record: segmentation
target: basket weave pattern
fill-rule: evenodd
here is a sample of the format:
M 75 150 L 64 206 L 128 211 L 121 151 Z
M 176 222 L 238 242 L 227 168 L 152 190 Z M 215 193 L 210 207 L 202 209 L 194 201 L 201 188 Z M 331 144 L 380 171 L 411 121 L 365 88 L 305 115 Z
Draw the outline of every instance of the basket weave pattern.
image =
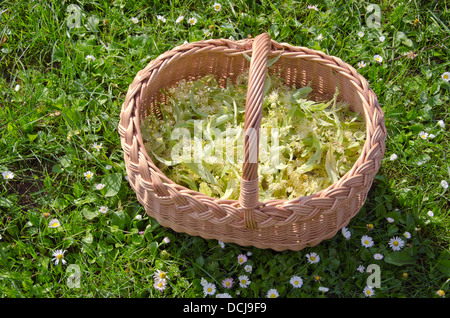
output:
M 332 237 L 355 216 L 364 203 L 385 152 L 386 131 L 383 112 L 374 93 L 367 82 L 355 69 L 338 58 L 311 49 L 275 42 L 265 33 L 255 38 L 237 41 L 222 39 L 208 40 L 185 44 L 166 52 L 150 62 L 145 68 L 138 72 L 129 89 L 122 107 L 118 129 L 130 184 L 147 213 L 162 225 L 190 235 L 248 246 L 278 250 L 298 250 L 315 245 Z M 283 78 L 287 85 L 301 87 L 310 84 L 317 100 L 331 99 L 338 88 L 338 100 L 347 101 L 353 111 L 360 112 L 366 124 L 366 139 L 359 158 L 351 169 L 333 185 L 313 195 L 289 200 L 280 199 L 263 202 L 258 202 L 258 163 L 249 160 L 252 149 L 258 149 L 259 136 L 245 138 L 240 200 L 222 200 L 210 197 L 177 184 L 165 176 L 158 168 L 147 153 L 140 130 L 140 122 L 148 116 L 159 115 L 159 103 L 166 103 L 165 96 L 159 91 L 163 88 L 175 85 L 182 80 L 195 80 L 212 73 L 220 85 L 225 86 L 228 80 L 235 81 L 238 75 L 250 69 L 245 111 L 244 129 L 253 128 L 258 132 L 261 122 L 263 90 L 266 73 L 267 59 L 282 54 L 269 72 Z M 251 63 L 246 60 L 242 53 L 252 56 Z

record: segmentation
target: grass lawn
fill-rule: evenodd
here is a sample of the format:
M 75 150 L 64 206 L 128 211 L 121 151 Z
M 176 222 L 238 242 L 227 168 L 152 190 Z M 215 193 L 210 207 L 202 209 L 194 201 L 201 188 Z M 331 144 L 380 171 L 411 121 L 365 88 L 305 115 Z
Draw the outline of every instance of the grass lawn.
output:
M 450 3 L 440 0 L 389 0 L 368 2 L 351 0 L 282 1 L 220 0 L 216 9 L 213 1 L 131 1 L 121 0 L 89 1 L 7 0 L 0 3 L 0 197 L 0 296 L 6 298 L 31 297 L 133 297 L 201 298 L 227 295 L 244 298 L 267 297 L 269 293 L 282 298 L 344 297 L 351 298 L 428 298 L 447 297 L 450 292 L 450 190 L 449 139 L 450 115 Z M 117 129 L 121 107 L 129 86 L 137 73 L 154 58 L 180 44 L 211 38 L 244 39 L 267 31 L 275 41 L 312 48 L 340 58 L 357 69 L 370 83 L 385 114 L 387 131 L 386 154 L 364 206 L 348 225 L 350 238 L 339 232 L 334 238 L 304 250 L 279 252 L 218 242 L 175 232 L 162 226 L 147 216 L 127 181 L 123 154 Z M 392 248 L 392 239 L 401 241 L 400 248 Z M 227 278 L 232 280 L 229 288 L 222 285 Z M 365 238 L 371 238 L 373 245 L 365 246 Z M 369 282 L 376 285 L 367 293 Z

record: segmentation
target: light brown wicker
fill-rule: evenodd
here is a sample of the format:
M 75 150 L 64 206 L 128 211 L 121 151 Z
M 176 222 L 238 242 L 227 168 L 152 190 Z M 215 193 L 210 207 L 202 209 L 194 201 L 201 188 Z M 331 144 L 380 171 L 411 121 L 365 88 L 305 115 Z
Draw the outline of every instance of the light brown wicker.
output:
M 374 93 L 367 82 L 355 69 L 338 58 L 308 48 L 289 45 L 271 40 L 268 34 L 264 33 L 253 39 L 238 40 L 214 39 L 185 44 L 166 52 L 150 62 L 145 68 L 138 72 L 129 89 L 122 107 L 118 129 L 130 184 L 147 213 L 165 227 L 194 236 L 261 248 L 269 248 L 277 251 L 288 250 L 298 250 L 316 245 L 332 237 L 353 218 L 363 205 L 384 154 L 386 131 L 383 112 Z M 339 180 L 329 187 L 313 195 L 290 200 L 277 199 L 265 202 L 258 202 L 258 163 L 253 160 L 258 143 L 262 109 L 263 88 L 266 76 L 267 59 L 280 55 L 269 71 L 284 79 L 289 86 L 303 87 L 310 84 L 317 100 L 331 99 L 338 88 L 338 99 L 348 102 L 352 110 L 360 112 L 366 124 L 366 139 L 359 158 L 351 169 Z M 245 129 L 255 128 L 256 134 L 246 134 L 244 146 L 244 162 L 239 200 L 220 200 L 186 188 L 173 182 L 160 171 L 146 151 L 140 129 L 140 122 L 148 116 L 159 115 L 158 104 L 167 101 L 160 89 L 175 85 L 181 80 L 195 80 L 212 73 L 223 87 L 228 80 L 235 81 L 238 75 L 250 69 L 245 111 Z M 247 61 L 243 53 L 252 56 L 251 62 Z

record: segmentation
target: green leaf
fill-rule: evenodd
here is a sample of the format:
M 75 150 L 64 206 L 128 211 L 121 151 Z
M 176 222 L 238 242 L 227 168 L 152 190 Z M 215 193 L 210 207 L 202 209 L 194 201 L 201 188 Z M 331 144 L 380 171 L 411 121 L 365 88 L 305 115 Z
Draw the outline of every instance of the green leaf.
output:
M 83 121 L 82 116 L 80 112 L 72 108 L 66 107 L 65 106 L 62 110 L 62 114 L 68 126 L 72 127 L 81 128 L 82 123 Z
M 120 173 L 113 173 L 108 175 L 103 178 L 102 182 L 105 186 L 103 190 L 104 190 L 104 196 L 107 197 L 111 197 L 116 195 L 119 191 L 121 187 L 122 179 L 122 174 Z
M 217 181 L 210 171 L 207 170 L 204 163 L 203 164 L 191 163 L 183 163 L 184 165 L 190 169 L 208 183 L 212 184 L 216 184 L 218 182 Z
M 94 210 L 87 206 L 84 206 L 82 212 L 83 216 L 89 220 L 91 220 L 98 216 L 99 215 L 98 211 Z
M 113 213 L 112 212 L 111 222 L 111 226 L 115 225 L 120 229 L 124 229 L 125 227 L 126 220 L 125 219 L 125 215 L 123 211 L 117 211 Z
M 88 232 L 82 239 L 83 242 L 87 244 L 91 244 L 93 241 L 93 237 L 92 233 Z
M 388 263 L 398 266 L 408 265 L 411 264 L 415 264 L 416 260 L 413 254 L 413 252 L 410 248 L 406 248 L 400 251 L 396 251 L 392 252 L 386 256 L 385 261 Z
M 325 166 L 327 173 L 330 178 L 332 183 L 334 183 L 338 181 L 338 174 L 336 168 L 336 159 L 334 155 L 334 151 L 331 144 L 330 143 L 328 151 L 326 155 L 326 159 Z

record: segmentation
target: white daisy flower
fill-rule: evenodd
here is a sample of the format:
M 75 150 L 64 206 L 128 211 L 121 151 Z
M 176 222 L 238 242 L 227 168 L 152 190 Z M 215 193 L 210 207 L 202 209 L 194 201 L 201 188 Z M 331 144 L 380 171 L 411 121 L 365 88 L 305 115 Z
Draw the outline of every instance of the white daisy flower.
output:
M 180 16 L 174 21 L 177 23 L 179 23 L 184 20 L 184 16 Z
M 3 178 L 7 180 L 15 178 L 14 177 L 14 173 L 13 173 L 10 171 L 6 171 L 2 172 L 2 174 Z
M 357 271 L 361 272 L 362 273 L 366 272 L 365 271 L 365 267 L 363 265 L 359 265 L 357 269 Z
M 379 62 L 377 63 L 382 63 L 383 61 L 383 59 L 381 55 L 375 55 L 374 57 L 375 61 Z
M 246 265 L 245 267 L 244 265 L 244 269 L 247 273 L 251 273 L 252 271 L 252 266 L 250 265 Z
M 390 156 L 390 160 L 393 161 L 397 159 L 398 157 L 395 153 Z
M 292 276 L 290 280 L 290 284 L 295 288 L 299 288 L 303 285 L 303 281 L 301 277 L 297 276 Z
M 315 5 L 308 5 L 307 8 L 311 10 L 319 11 L 318 7 Z
M 154 282 L 153 287 L 158 290 L 162 292 L 166 289 L 167 285 L 167 281 L 164 279 L 155 279 Z
M 444 291 L 440 289 L 441 290 L 436 291 L 436 295 L 438 295 L 440 297 L 444 298 L 445 296 L 445 292 Z
M 346 238 L 347 240 L 350 239 L 351 235 L 351 232 L 345 227 L 343 227 L 341 231 L 345 239 Z
M 318 263 L 320 261 L 320 257 L 317 253 L 313 252 L 308 254 L 307 253 L 306 257 L 309 263 L 313 264 L 314 263 Z
M 324 38 L 322 34 L 319 34 L 316 39 L 319 41 L 320 41 Z
M 92 146 L 92 148 L 96 149 L 97 151 L 101 151 L 100 150 L 102 147 L 102 143 L 97 144 L 97 142 L 94 142 Z
M 380 36 L 379 39 L 380 42 L 384 42 L 385 40 L 385 36 Z
M 238 277 L 239 283 L 239 285 L 243 288 L 247 288 L 251 282 L 248 277 L 247 275 L 242 275 Z
M 375 294 L 373 287 L 369 286 L 367 286 L 363 289 L 365 290 L 363 291 L 365 296 L 367 297 L 371 297 L 372 296 Z
M 410 232 L 406 231 L 403 235 L 404 235 L 404 237 L 408 239 L 412 237 L 411 236 Z
M 164 23 L 167 21 L 166 18 L 160 15 L 157 15 L 157 19 L 163 22 Z
M 100 183 L 96 185 L 96 189 L 99 190 L 103 189 L 105 186 L 104 184 Z
M 102 206 L 99 208 L 99 212 L 103 214 L 104 214 L 108 211 L 108 207 L 104 206 Z
M 404 241 L 399 237 L 394 237 L 390 239 L 388 244 L 394 251 L 398 251 L 402 249 L 404 245 Z
M 445 190 L 448 189 L 448 185 L 449 186 L 447 181 L 446 180 L 442 180 L 440 184 L 441 184 L 441 185 Z
M 88 55 L 84 58 L 88 61 L 94 61 L 97 59 L 92 55 Z
M 190 19 L 189 17 L 188 23 L 191 25 L 195 25 L 197 23 L 197 19 L 195 17 L 191 17 Z
M 374 244 L 373 240 L 370 236 L 366 235 L 363 235 L 361 239 L 361 243 L 364 247 L 368 248 L 373 246 Z
M 132 20 L 131 21 L 135 24 L 139 23 L 139 19 L 135 17 L 134 17 L 130 19 Z
M 318 288 L 319 291 L 324 292 L 328 292 L 329 290 L 329 288 L 321 286 Z
M 267 298 L 277 298 L 279 295 L 278 291 L 275 289 L 270 289 L 267 293 Z
M 16 92 L 20 90 L 20 86 L 21 85 L 17 84 L 14 89 Z
M 364 32 L 363 31 L 359 31 L 358 33 L 358 37 L 361 38 L 364 36 Z
M 429 140 L 430 139 L 434 139 L 435 137 L 435 135 L 431 133 L 428 135 Z
M 167 244 L 170 243 L 170 238 L 169 237 L 165 237 L 163 240 L 163 243 Z
M 64 257 L 64 252 L 65 254 L 66 250 L 57 250 L 51 254 L 55 257 L 51 260 L 55 262 L 55 265 L 58 265 L 60 261 L 62 264 L 66 264 L 66 262 L 63 257 Z
M 90 171 L 86 171 L 84 174 L 85 178 L 86 176 L 86 179 L 90 180 L 88 179 L 92 179 L 94 174 Z
M 429 137 L 427 132 L 423 131 L 422 130 L 419 134 L 419 137 L 425 140 Z
M 429 217 L 433 217 L 434 215 L 433 211 L 429 210 L 427 213 L 427 214 Z
M 209 282 L 203 277 L 202 276 L 200 284 L 203 286 L 204 286 Z
M 205 296 L 210 295 L 214 295 L 216 291 L 216 286 L 212 283 L 206 283 L 203 287 L 203 291 Z
M 112 166 L 111 165 L 107 165 L 106 164 L 105 169 L 108 170 L 112 169 Z
M 391 217 L 387 217 L 387 219 L 385 219 L 389 222 L 387 223 L 393 223 L 395 220 Z
M 383 259 L 383 255 L 379 253 L 376 253 L 373 255 L 375 260 L 379 260 Z
M 54 219 L 50 220 L 48 227 L 51 228 L 55 228 L 60 226 L 61 225 L 58 219 Z
M 437 122 L 438 124 L 441 128 L 445 128 L 445 124 L 443 120 L 440 120 Z
M 137 214 L 135 217 L 136 220 L 142 220 L 142 215 L 141 214 Z
M 242 254 L 238 255 L 238 263 L 241 264 L 245 263 L 247 260 L 247 256 L 245 254 Z
M 232 278 L 227 278 L 222 281 L 222 286 L 225 288 L 230 288 L 232 287 L 234 282 Z
M 221 241 L 218 241 L 219 246 L 223 249 L 224 247 L 225 249 L 225 243 Z
M 214 6 L 214 10 L 218 12 L 219 11 L 221 10 L 221 4 L 219 3 L 214 3 L 213 8 Z
M 230 294 L 226 293 L 218 293 L 217 295 L 216 293 L 216 298 L 232 298 L 232 296 Z
M 442 79 L 447 82 L 449 82 L 450 80 L 450 72 L 444 72 L 442 75 Z
M 167 275 L 166 272 L 163 271 L 159 269 L 157 270 L 156 271 L 153 276 L 154 279 L 162 279 L 160 280 L 166 279 Z
M 358 68 L 362 68 L 366 66 L 366 63 L 364 61 L 360 61 L 359 63 L 358 61 Z

